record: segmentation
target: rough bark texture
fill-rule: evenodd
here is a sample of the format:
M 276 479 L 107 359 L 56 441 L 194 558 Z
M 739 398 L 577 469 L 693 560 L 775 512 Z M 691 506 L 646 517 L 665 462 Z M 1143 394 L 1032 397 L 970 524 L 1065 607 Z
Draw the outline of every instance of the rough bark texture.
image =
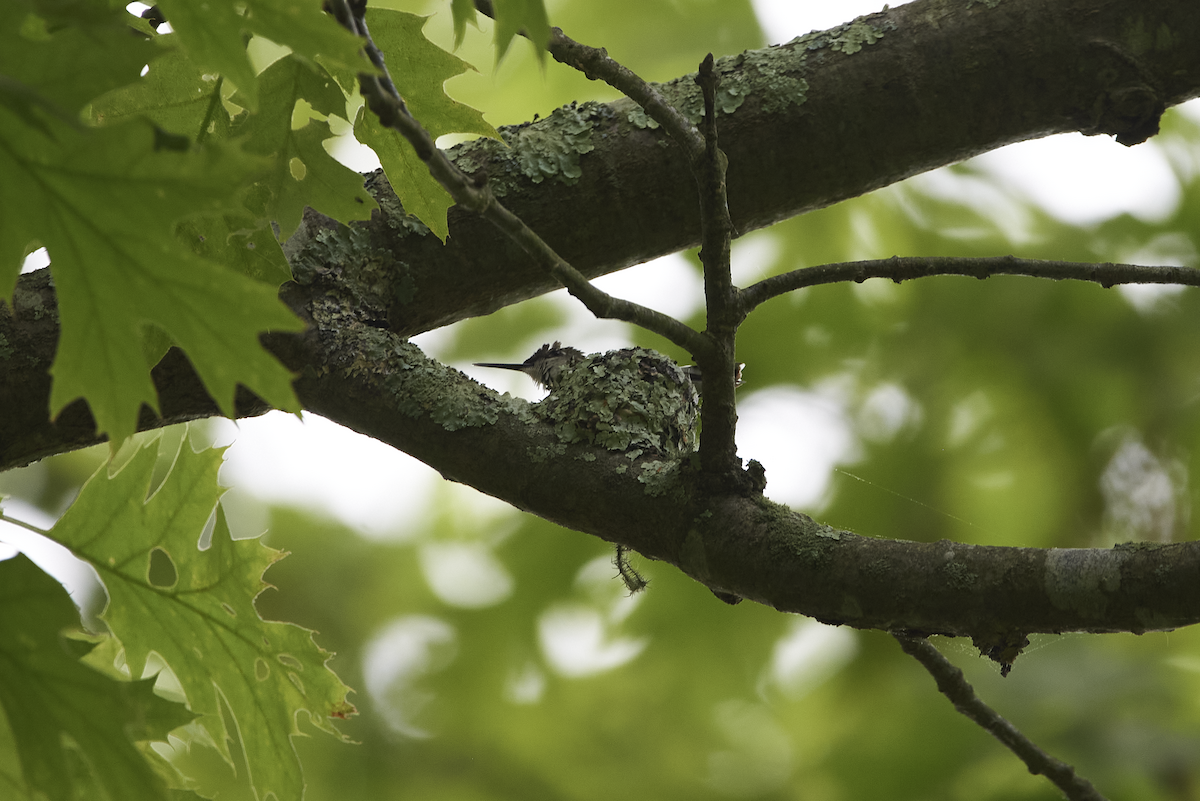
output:
M 1140 631 L 1175 627 L 1200 620 L 1200 548 L 1193 544 L 1094 551 L 1015 549 L 868 539 L 830 529 L 759 497 L 713 497 L 700 489 L 686 466 L 563 445 L 524 403 L 508 403 L 456 372 L 428 360 L 400 337 L 484 313 L 555 288 L 484 221 L 451 211 L 451 241 L 444 247 L 406 218 L 381 177 L 368 180 L 383 210 L 353 234 L 312 213 L 286 249 L 298 281 L 285 287 L 284 298 L 313 325 L 303 335 L 270 337 L 267 344 L 298 374 L 297 391 L 306 408 L 415 455 L 443 473 L 532 513 L 670 562 L 715 589 L 823 620 L 856 626 L 968 635 L 997 648 L 1033 631 Z M 729 158 L 729 196 L 734 226 L 744 232 L 1009 143 L 1059 132 L 1112 133 L 1131 143 L 1153 134 L 1163 109 L 1200 93 L 1200 5 L 1191 0 L 1147 4 L 1139 0 L 923 0 L 822 34 L 719 62 L 730 112 L 720 118 L 721 143 Z M 694 185 L 682 155 L 627 102 L 572 108 L 507 133 L 515 143 L 530 127 L 552 131 L 566 121 L 586 121 L 593 149 L 578 156 L 579 181 L 524 174 L 516 152 L 483 142 L 459 148 L 455 156 L 465 169 L 486 173 L 506 204 L 586 275 L 602 274 L 696 244 L 699 234 Z M 48 420 L 49 366 L 58 332 L 52 287 L 45 274 L 22 277 L 13 306 L 0 312 L 0 335 L 7 346 L 0 364 L 0 467 L 12 467 L 95 441 L 90 415 L 80 402 Z M 155 371 L 164 417 L 143 417 L 146 428 L 217 413 L 183 356 L 173 351 Z M 688 108 L 690 75 L 666 91 Z M 261 413 L 264 404 L 247 395 L 238 413 Z

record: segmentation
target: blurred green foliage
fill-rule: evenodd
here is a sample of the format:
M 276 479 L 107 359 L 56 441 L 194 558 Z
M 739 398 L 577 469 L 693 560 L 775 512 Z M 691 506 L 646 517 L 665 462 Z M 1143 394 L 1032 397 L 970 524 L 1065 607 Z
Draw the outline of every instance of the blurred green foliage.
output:
M 311 801 L 330 799 L 694 799 L 1053 799 L 1061 796 L 936 695 L 932 682 L 884 633 L 835 630 L 747 603 L 729 607 L 672 568 L 634 559 L 651 583 L 648 591 L 628 599 L 605 544 L 520 513 L 486 526 L 464 525 L 452 490 L 438 489 L 429 515 L 394 540 L 370 539 L 311 512 L 272 507 L 266 543 L 292 553 L 266 575 L 277 588 L 258 599 L 263 616 L 314 628 L 362 714 L 342 726 L 358 745 L 318 737 L 298 739 Z M 811 513 L 829 524 L 876 536 L 1044 547 L 1102 546 L 1128 539 L 1192 539 L 1190 454 L 1200 446 L 1200 301 L 1195 290 L 1165 293 L 1140 305 L 1118 290 L 1021 278 L 938 278 L 898 285 L 880 281 L 808 289 L 761 306 L 740 332 L 739 359 L 752 365 L 741 399 L 770 388 L 808 389 L 839 380 L 856 442 L 855 456 Z M 1075 766 L 1111 798 L 1195 799 L 1200 771 L 1200 631 L 1150 635 L 1039 637 L 1005 680 L 962 641 L 939 642 L 987 700 L 1041 745 Z M 826 262 L 897 255 L 1013 255 L 1086 261 L 1194 257 L 1200 235 L 1200 183 L 1193 165 L 1200 125 L 1172 112 L 1152 146 L 1171 154 L 1183 196 L 1175 214 L 1154 223 L 1126 215 L 1081 228 L 1058 221 L 967 163 L 946 171 L 963 185 L 986 185 L 1018 225 L 1002 224 L 998 208 L 946 196 L 919 179 L 775 226 L 768 274 Z M 732 53 L 762 41 L 748 3 L 705 0 L 563 0 L 550 6 L 551 22 L 657 80 L 690 71 L 705 52 Z M 469 29 L 460 54 L 483 72 L 451 80 L 450 94 L 485 111 L 493 125 L 522 121 L 566 101 L 612 94 L 516 43 L 493 74 L 489 35 Z M 563 318 L 557 308 L 538 300 L 443 332 L 437 351 L 460 362 L 495 356 L 495 342 L 552 341 Z M 0 477 L 0 488 L 57 514 L 99 456 L 69 454 Z M 243 777 L 198 746 L 185 758 L 224 799 L 251 798 Z M 904 412 L 901 425 L 880 427 L 871 413 L 881 387 Z M 450 10 L 442 4 L 426 30 L 452 43 Z M 628 333 L 636 343 L 662 347 L 645 334 Z

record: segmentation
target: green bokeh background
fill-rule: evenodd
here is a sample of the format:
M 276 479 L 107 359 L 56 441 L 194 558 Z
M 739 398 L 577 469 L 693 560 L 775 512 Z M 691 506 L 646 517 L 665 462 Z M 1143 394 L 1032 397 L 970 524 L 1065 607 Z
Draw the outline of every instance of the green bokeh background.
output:
M 728 607 L 673 568 L 634 558 L 651 588 L 626 599 L 604 543 L 517 512 L 486 525 L 464 525 L 450 493 L 439 490 L 427 518 L 410 522 L 404 540 L 371 539 L 310 512 L 270 507 L 267 543 L 292 553 L 266 576 L 278 588 L 259 599 L 263 616 L 314 627 L 362 713 L 342 727 L 358 744 L 340 744 L 319 733 L 297 740 L 309 784 L 306 799 L 689 799 L 1053 799 L 1061 796 L 935 693 L 932 680 L 883 633 L 835 631 L 752 604 Z M 752 365 L 741 399 L 768 388 L 809 389 L 835 379 L 852 388 L 847 404 L 860 456 L 810 512 L 831 525 L 881 537 L 1046 547 L 1093 547 L 1131 539 L 1192 540 L 1190 455 L 1200 444 L 1200 295 L 1189 288 L 1140 308 L 1115 289 L 1020 278 L 941 278 L 896 285 L 880 281 L 809 289 L 762 306 L 741 329 L 739 359 Z M 1186 800 L 1200 793 L 1200 634 L 1195 629 L 1151 635 L 1038 637 L 1007 679 L 961 641 L 938 642 L 988 701 L 1041 745 L 1075 766 L 1111 798 Z M 772 273 L 832 261 L 900 255 L 1017 256 L 1085 261 L 1194 258 L 1200 227 L 1200 183 L 1185 159 L 1175 158 L 1183 201 L 1167 220 L 1151 223 L 1125 214 L 1085 228 L 1064 224 L 1002 186 L 995 189 L 1022 222 L 1016 236 L 977 204 L 950 201 L 913 181 L 775 226 Z M 749 3 L 693 0 L 561 0 L 549 4 L 551 23 L 608 52 L 652 80 L 691 72 L 706 52 L 731 53 L 763 43 Z M 484 110 L 493 125 L 520 122 L 571 100 L 612 99 L 612 92 L 549 60 L 542 67 L 521 41 L 494 71 L 487 25 L 469 33 L 459 54 L 481 70 L 448 83 L 452 96 Z M 511 593 L 482 609 L 456 605 L 434 591 L 426 567 L 429 550 L 450 543 L 487 551 L 512 579 Z M 494 342 L 553 340 L 561 317 L 537 302 L 457 325 L 440 343 L 440 355 L 457 363 L 492 357 Z M 638 653 L 615 667 L 571 676 L 548 657 L 541 632 L 553 618 L 597 625 L 606 644 Z M 101 456 L 85 451 L 0 477 L 0 489 L 58 511 Z M 405 669 L 371 685 L 364 676 L 365 655 L 386 631 L 405 631 L 428 648 L 408 648 Z M 242 780 L 205 749 L 195 748 L 185 759 L 223 799 L 252 799 Z M 869 400 L 880 387 L 898 388 L 908 403 L 903 425 L 881 432 L 871 425 Z M 1153 146 L 1186 155 L 1200 146 L 1200 124 L 1172 111 Z M 1126 481 L 1158 493 L 1103 491 L 1117 454 L 1134 454 Z M 447 3 L 426 30 L 448 46 L 452 39 Z M 995 181 L 967 163 L 949 171 L 965 181 Z M 788 652 L 808 644 L 805 667 L 786 669 Z M 630 332 L 636 343 L 661 348 L 655 337 Z

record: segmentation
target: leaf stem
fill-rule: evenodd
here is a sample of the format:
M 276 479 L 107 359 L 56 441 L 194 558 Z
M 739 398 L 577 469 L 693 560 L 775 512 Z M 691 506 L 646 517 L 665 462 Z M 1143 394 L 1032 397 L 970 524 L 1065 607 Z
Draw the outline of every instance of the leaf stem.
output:
M 49 530 L 44 530 L 24 521 L 11 517 L 0 510 L 0 521 L 9 523 L 25 529 L 31 532 L 48 537 L 50 533 Z

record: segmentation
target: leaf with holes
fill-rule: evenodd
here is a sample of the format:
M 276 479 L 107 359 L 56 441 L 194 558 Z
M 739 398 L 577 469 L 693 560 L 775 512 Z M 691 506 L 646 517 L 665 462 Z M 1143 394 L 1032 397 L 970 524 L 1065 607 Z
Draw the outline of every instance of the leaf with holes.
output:
M 338 162 L 324 149 L 323 142 L 333 137 L 325 120 L 307 119 L 299 128 L 294 128 L 293 118 L 298 100 L 303 100 L 321 115 L 345 115 L 345 97 L 332 77 L 321 67 L 304 63 L 296 57 L 290 56 L 277 60 L 258 77 L 263 94 L 259 109 L 233 130 L 233 136 L 240 138 L 246 151 L 270 160 L 264 175 L 251 191 L 251 211 L 278 222 L 281 239 L 287 239 L 299 225 L 305 207 L 311 207 L 344 223 L 368 219 L 377 205 L 363 187 L 363 176 Z M 234 96 L 234 102 L 246 102 L 240 93 Z
M 253 540 L 232 541 L 220 507 L 210 547 L 202 552 L 196 545 L 222 491 L 217 482 L 223 448 L 194 453 L 185 441 L 161 486 L 147 499 L 156 458 L 153 447 L 140 448 L 122 469 L 110 476 L 104 466 L 88 481 L 74 504 L 49 534 L 95 567 L 111 599 L 102 617 L 125 646 L 128 665 L 133 676 L 141 676 L 151 650 L 163 658 L 177 677 L 192 709 L 227 759 L 231 757 L 220 705 L 223 698 L 236 722 L 251 780 L 260 798 L 272 793 L 281 801 L 299 800 L 303 790 L 300 766 L 290 738 L 299 732 L 295 716 L 303 710 L 316 727 L 338 736 L 331 719 L 347 717 L 355 711 L 345 698 L 349 689 L 325 665 L 331 655 L 314 644 L 311 631 L 291 624 L 263 620 L 255 610 L 254 599 L 267 586 L 262 573 L 284 555 Z M 169 559 L 173 572 L 157 565 L 152 582 L 151 561 Z

